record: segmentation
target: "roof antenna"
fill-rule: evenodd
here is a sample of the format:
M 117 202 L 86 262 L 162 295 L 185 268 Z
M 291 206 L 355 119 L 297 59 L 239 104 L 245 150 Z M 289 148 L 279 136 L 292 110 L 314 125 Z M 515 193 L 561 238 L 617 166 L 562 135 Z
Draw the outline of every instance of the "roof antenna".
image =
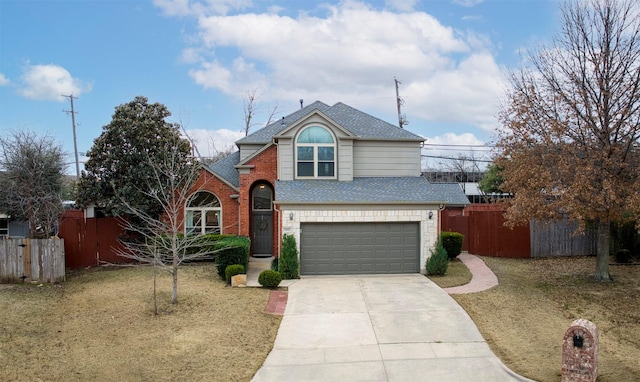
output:
M 303 99 L 301 99 L 299 100 L 301 108 L 302 110 L 303 107 Z

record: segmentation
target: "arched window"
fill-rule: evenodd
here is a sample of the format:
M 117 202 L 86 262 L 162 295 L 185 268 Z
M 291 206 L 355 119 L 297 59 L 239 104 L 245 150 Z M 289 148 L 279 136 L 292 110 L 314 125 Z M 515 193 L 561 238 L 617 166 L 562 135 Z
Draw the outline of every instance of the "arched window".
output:
M 302 131 L 299 135 L 296 141 L 296 176 L 299 178 L 335 178 L 335 152 L 336 147 L 333 135 L 325 128 L 318 126 L 310 126 Z
M 188 234 L 199 234 L 212 233 L 221 234 L 222 213 L 221 204 L 218 198 L 212 193 L 204 191 L 199 191 L 190 197 L 185 207 L 185 232 Z

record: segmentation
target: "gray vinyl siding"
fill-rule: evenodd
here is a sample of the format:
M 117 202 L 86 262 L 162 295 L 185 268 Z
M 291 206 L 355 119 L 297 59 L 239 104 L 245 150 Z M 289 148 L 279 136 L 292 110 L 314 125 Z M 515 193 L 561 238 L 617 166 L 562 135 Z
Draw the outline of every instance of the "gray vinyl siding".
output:
M 244 145 L 240 145 L 240 159 L 241 161 L 252 155 L 257 151 L 263 148 L 265 144 L 242 144 Z
M 420 144 L 417 142 L 396 142 L 374 141 L 356 141 L 353 148 L 353 177 L 382 177 L 391 176 L 395 177 L 410 176 L 419 176 L 421 173 L 420 165 L 421 161 Z
M 284 180 L 294 180 L 294 154 L 292 142 L 292 139 L 288 138 L 280 138 L 278 142 L 278 173 L 279 179 Z
M 336 167 L 338 172 L 338 180 L 343 181 L 353 181 L 353 140 L 340 140 L 337 148 L 337 158 L 338 162 Z

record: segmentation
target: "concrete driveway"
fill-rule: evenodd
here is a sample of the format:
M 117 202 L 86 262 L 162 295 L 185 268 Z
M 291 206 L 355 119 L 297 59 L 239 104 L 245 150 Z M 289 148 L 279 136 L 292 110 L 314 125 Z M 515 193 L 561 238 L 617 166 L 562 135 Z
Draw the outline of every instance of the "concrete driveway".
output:
M 272 350 L 252 381 L 365 381 L 528 381 L 506 368 L 492 352 L 468 315 L 449 295 L 422 275 L 383 276 L 305 277 L 289 286 L 287 307 Z

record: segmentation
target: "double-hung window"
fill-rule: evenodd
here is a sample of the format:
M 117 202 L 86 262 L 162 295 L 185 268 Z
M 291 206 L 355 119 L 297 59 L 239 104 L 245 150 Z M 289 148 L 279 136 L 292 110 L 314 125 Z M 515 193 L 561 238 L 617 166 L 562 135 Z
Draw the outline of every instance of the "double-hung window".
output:
M 296 174 L 297 178 L 335 178 L 336 147 L 333 135 L 325 128 L 318 126 L 310 126 L 302 131 L 299 135 L 296 141 Z

